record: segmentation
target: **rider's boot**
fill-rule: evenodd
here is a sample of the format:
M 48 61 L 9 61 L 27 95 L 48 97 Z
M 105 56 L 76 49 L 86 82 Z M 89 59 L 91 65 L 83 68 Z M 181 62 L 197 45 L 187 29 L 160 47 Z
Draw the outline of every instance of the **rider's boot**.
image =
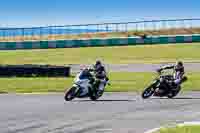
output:
M 105 85 L 104 83 L 100 82 L 98 88 L 97 94 L 98 96 L 102 96 L 104 91 Z
M 93 89 L 92 88 L 94 87 L 91 86 L 89 88 L 88 86 L 88 91 L 90 98 L 93 94 Z
M 177 89 L 179 85 L 180 84 L 176 84 L 175 82 L 172 82 L 172 90 L 177 90 Z

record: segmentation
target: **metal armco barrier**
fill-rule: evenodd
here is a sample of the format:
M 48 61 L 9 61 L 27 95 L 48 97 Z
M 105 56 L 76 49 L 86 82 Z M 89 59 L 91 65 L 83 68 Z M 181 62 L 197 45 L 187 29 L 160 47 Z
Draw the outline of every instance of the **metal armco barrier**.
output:
M 114 38 L 98 39 L 94 39 L 74 40 L 68 40 L 48 41 L 39 41 L 31 42 L 33 41 L 27 42 L 29 41 L 21 42 L 0 42 L 0 50 L 7 50 L 26 49 L 39 49 L 58 48 L 65 48 L 84 47 L 88 47 L 107 46 L 115 46 L 132 45 L 157 44 L 179 43 L 183 43 L 200 42 L 200 35 L 182 35 L 180 36 L 164 36 L 152 37 L 140 38 L 135 37 L 119 38 Z

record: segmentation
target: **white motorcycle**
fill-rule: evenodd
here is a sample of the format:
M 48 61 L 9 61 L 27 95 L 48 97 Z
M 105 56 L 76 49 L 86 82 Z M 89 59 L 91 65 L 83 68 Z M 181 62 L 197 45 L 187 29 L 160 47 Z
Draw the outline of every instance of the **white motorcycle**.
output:
M 83 70 L 75 77 L 73 86 L 69 89 L 67 89 L 65 93 L 65 97 L 64 97 L 66 101 L 70 101 L 74 99 L 75 98 L 85 98 L 89 97 L 91 100 L 95 101 L 99 99 L 103 94 L 104 93 L 105 87 L 108 83 L 109 82 L 105 79 L 100 80 L 98 79 L 94 79 L 94 81 L 91 81 L 91 76 L 94 77 L 90 71 L 88 71 L 88 74 L 85 74 L 85 70 Z M 98 88 L 95 87 L 99 86 L 98 87 Z

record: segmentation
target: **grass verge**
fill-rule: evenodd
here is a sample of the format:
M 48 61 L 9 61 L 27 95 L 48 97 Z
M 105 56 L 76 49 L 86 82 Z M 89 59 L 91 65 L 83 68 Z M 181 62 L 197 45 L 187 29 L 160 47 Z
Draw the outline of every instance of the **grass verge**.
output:
M 3 51 L 0 52 L 0 64 L 48 64 L 53 65 L 76 64 L 89 64 L 93 63 L 97 59 L 102 59 L 105 63 L 110 64 L 120 64 L 143 63 L 155 63 L 174 62 L 181 59 L 186 62 L 200 62 L 200 54 L 198 54 L 200 50 L 200 43 L 191 44 L 161 45 L 149 45 L 135 46 L 113 47 L 99 47 L 77 48 L 55 49 L 30 50 Z
M 200 129 L 200 126 L 182 126 L 184 127 L 180 126 L 182 127 L 179 126 L 178 127 L 172 128 L 164 128 L 160 129 L 160 131 L 154 133 L 199 133 Z
M 25 93 L 40 92 L 38 93 L 47 92 L 64 92 L 65 89 L 71 87 L 73 82 L 73 78 L 69 78 L 0 78 L 0 82 L 1 86 L 0 88 L 0 92 L 17 93 Z M 134 73 L 134 72 L 130 73 L 126 72 L 125 73 L 119 72 L 114 72 L 109 74 L 110 78 L 111 86 L 108 86 L 106 89 L 107 92 L 124 92 L 133 91 L 140 92 L 148 85 L 149 85 L 155 76 L 155 74 L 154 73 L 142 72 L 143 73 L 139 72 Z M 189 80 L 185 83 L 183 85 L 183 91 L 199 91 L 200 89 L 200 83 L 199 81 L 200 77 L 200 73 L 188 73 Z

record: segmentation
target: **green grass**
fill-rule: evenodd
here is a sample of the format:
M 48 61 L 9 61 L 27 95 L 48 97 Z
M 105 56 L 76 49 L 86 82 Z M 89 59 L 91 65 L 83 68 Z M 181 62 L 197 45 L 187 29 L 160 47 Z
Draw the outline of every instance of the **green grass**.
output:
M 1 86 L 0 88 L 0 92 L 11 92 L 15 93 L 16 92 L 20 93 L 41 92 L 64 92 L 65 89 L 71 87 L 73 82 L 73 78 L 0 78 L 0 82 Z M 154 73 L 132 73 L 124 72 L 126 73 L 119 72 L 109 73 L 111 85 L 106 88 L 106 91 L 111 92 L 123 92 L 132 91 L 141 92 L 144 88 L 145 87 L 150 84 L 155 75 Z M 199 81 L 200 77 L 200 73 L 188 73 L 189 81 L 183 84 L 183 91 L 196 91 L 200 90 L 200 83 Z
M 158 132 L 155 133 L 199 133 L 200 131 L 200 126 L 182 126 L 184 127 L 180 126 L 182 127 L 168 128 L 164 128 L 162 129 Z
M 5 51 L 0 51 L 0 64 L 52 64 L 56 65 L 71 64 L 79 64 L 83 63 L 85 64 L 89 64 L 93 63 L 96 59 L 102 59 L 105 63 L 114 64 L 119 64 L 142 63 L 153 63 L 170 62 L 174 62 L 177 60 L 183 60 L 186 62 L 200 62 L 200 53 L 199 55 L 200 47 L 200 43 L 196 43 L 192 44 L 162 45 L 155 45 L 135 46 L 113 47 L 101 47 L 79 48 L 56 49 L 31 50 L 27 50 Z

